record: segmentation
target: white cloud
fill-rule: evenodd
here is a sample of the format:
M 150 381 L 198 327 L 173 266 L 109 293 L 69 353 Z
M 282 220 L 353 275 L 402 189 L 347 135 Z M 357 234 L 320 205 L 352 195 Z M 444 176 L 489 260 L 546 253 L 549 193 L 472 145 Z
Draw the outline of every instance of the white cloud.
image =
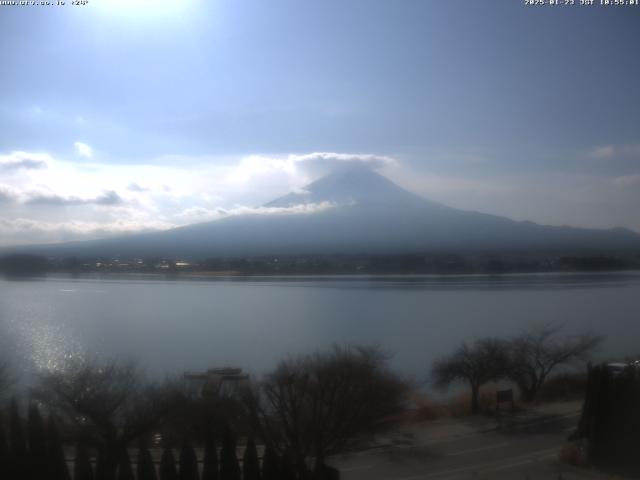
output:
M 370 154 L 352 154 L 329 152 L 315 152 L 307 154 L 293 154 L 286 156 L 275 156 L 253 155 L 243 158 L 239 163 L 230 173 L 229 178 L 233 180 L 245 181 L 253 176 L 258 176 L 276 172 L 282 172 L 289 175 L 294 175 L 302 173 L 314 176 L 324 175 L 330 171 L 349 165 L 360 165 L 375 169 L 396 165 L 397 161 L 393 157 Z
M 204 207 L 191 207 L 183 210 L 180 213 L 176 214 L 176 218 L 187 219 L 201 219 L 206 218 L 206 219 L 219 217 L 224 213 L 216 209 L 212 209 Z
M 586 152 L 586 156 L 591 159 L 598 160 L 610 160 L 617 157 L 632 158 L 640 157 L 640 144 L 627 144 L 625 145 L 607 145 L 594 147 Z
M 74 147 L 78 155 L 79 155 L 86 158 L 93 158 L 94 152 L 93 154 L 93 150 L 91 146 L 85 143 L 78 141 L 74 142 Z
M 292 154 L 284 156 L 253 155 L 242 158 L 239 162 L 229 168 L 223 179 L 224 188 L 235 190 L 246 195 L 257 189 L 269 195 L 261 200 L 265 202 L 282 195 L 301 188 L 315 179 L 341 168 L 358 165 L 373 169 L 379 169 L 397 165 L 397 161 L 393 158 L 388 156 L 369 154 L 353 154 L 329 152 L 314 152 L 307 154 Z
M 593 148 L 587 152 L 587 157 L 597 160 L 607 160 L 612 158 L 618 153 L 618 149 L 612 145 L 608 145 L 606 146 L 599 146 Z
M 632 174 L 616 177 L 612 182 L 617 186 L 624 188 L 640 188 L 640 174 Z
M 14 151 L 7 155 L 0 155 L 0 171 L 9 171 L 25 169 L 27 170 L 34 169 L 41 169 L 46 168 L 48 164 L 51 160 L 50 156 L 46 154 L 32 153 L 21 151 Z
M 103 222 L 93 221 L 70 220 L 55 222 L 24 217 L 12 218 L 6 218 L 0 217 L 0 245 L 11 245 L 29 243 L 44 243 L 103 238 L 125 234 L 152 231 L 164 230 L 196 222 L 208 221 L 235 215 L 279 215 L 308 214 L 325 210 L 337 206 L 328 202 L 323 202 L 318 204 L 300 205 L 285 208 L 265 207 L 251 207 L 239 206 L 227 209 L 223 208 L 190 207 L 173 216 L 173 220 L 154 219 L 143 211 L 127 210 L 117 219 Z
M 288 157 L 297 163 L 307 165 L 321 165 L 325 168 L 330 168 L 338 166 L 342 164 L 358 164 L 367 166 L 375 169 L 388 166 L 392 166 L 397 164 L 396 160 L 392 157 L 372 154 L 351 154 L 328 152 L 315 152 L 310 154 L 298 155 L 292 155 Z
M 16 202 L 19 196 L 17 192 L 11 187 L 3 185 L 0 185 L 0 203 Z
M 25 163 L 20 170 L 0 170 L 0 217 L 5 217 L 3 244 L 70 240 L 155 228 L 166 228 L 241 214 L 303 214 L 333 207 L 327 203 L 281 208 L 259 206 L 292 191 L 300 191 L 319 171 L 351 164 L 367 165 L 373 168 L 395 164 L 395 160 L 389 157 L 367 154 L 347 154 L 322 152 L 279 156 L 249 156 L 238 158 L 203 156 L 174 156 L 150 160 L 144 164 L 115 164 L 69 161 L 44 154 L 15 152 L 0 157 L 5 162 L 34 161 L 43 163 Z M 18 222 L 9 227 L 7 221 Z M 38 164 L 47 168 L 35 168 Z
M 145 187 L 140 186 L 139 184 L 135 182 L 131 182 L 127 187 L 127 189 L 133 192 L 137 192 L 139 193 L 147 191 L 149 191 L 149 189 Z
M 324 202 L 304 204 L 300 204 L 286 207 L 237 207 L 230 209 L 217 209 L 227 215 L 280 215 L 303 214 L 309 214 L 337 207 L 337 204 L 325 201 Z
M 43 221 L 26 218 L 0 218 L 0 236 L 2 240 L 0 244 L 9 245 L 28 243 L 43 243 L 83 239 L 93 239 L 136 232 L 161 230 L 178 226 L 169 222 L 153 221 L 142 222 L 138 221 L 124 221 L 120 220 L 106 223 L 96 222 L 88 222 L 72 220 L 61 222 L 53 222 Z
M 86 205 L 91 204 L 107 206 L 116 205 L 123 203 L 123 199 L 115 191 L 111 190 L 103 193 L 97 196 L 88 198 L 83 198 L 72 196 L 68 197 L 52 194 L 32 194 L 26 201 L 27 204 L 37 205 L 60 206 Z
M 176 215 L 177 218 L 190 219 L 196 219 L 199 221 L 210 220 L 229 216 L 240 215 L 286 215 L 309 214 L 318 212 L 337 207 L 337 204 L 329 202 L 320 202 L 318 203 L 301 204 L 287 207 L 258 207 L 238 206 L 231 208 L 225 208 L 219 207 L 215 208 L 195 207 L 186 209 Z

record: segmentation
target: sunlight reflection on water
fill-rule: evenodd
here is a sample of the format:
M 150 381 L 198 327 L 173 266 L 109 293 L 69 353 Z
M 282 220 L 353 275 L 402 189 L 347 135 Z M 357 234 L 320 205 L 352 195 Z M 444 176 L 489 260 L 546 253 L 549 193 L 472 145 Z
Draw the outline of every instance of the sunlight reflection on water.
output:
M 66 322 L 56 317 L 54 310 L 38 302 L 32 302 L 25 305 L 20 315 L 14 315 L 7 319 L 3 314 L 2 334 L 4 342 L 3 350 L 11 352 L 11 356 L 17 364 L 18 371 L 30 371 L 57 370 L 63 368 L 66 362 L 70 358 L 84 355 L 84 348 L 75 336 L 73 327 Z
M 0 280 L 0 347 L 14 358 L 22 370 L 61 369 L 68 358 L 101 356 L 136 360 L 152 374 L 174 373 L 231 364 L 260 373 L 287 355 L 312 351 L 338 343 L 376 343 L 394 353 L 393 366 L 422 380 L 432 361 L 462 341 L 488 335 L 512 335 L 537 322 L 553 322 L 565 325 L 568 332 L 593 330 L 606 336 L 603 354 L 634 354 L 640 330 L 635 314 L 640 304 L 640 274 L 631 272 L 618 274 L 466 276 L 245 277 L 241 278 L 176 280 L 123 277 L 86 278 L 78 277 L 44 278 L 27 281 Z

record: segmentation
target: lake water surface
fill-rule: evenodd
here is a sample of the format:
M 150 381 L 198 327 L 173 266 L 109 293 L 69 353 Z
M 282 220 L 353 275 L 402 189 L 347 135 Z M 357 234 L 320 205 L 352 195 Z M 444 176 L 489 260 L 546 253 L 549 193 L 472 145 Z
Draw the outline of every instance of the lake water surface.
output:
M 596 274 L 561 274 L 492 276 L 258 277 L 190 280 L 155 277 L 49 277 L 37 279 L 0 279 L 0 346 L 22 369 L 55 367 L 67 353 L 133 358 L 152 374 L 234 365 L 256 373 L 267 371 L 286 355 L 312 351 L 338 343 L 378 344 L 394 353 L 393 366 L 403 373 L 423 380 L 434 358 L 450 352 L 460 342 L 487 335 L 514 335 L 533 325 L 547 323 L 562 324 L 568 334 L 590 329 L 606 337 L 599 356 L 613 358 L 640 353 L 640 272 Z

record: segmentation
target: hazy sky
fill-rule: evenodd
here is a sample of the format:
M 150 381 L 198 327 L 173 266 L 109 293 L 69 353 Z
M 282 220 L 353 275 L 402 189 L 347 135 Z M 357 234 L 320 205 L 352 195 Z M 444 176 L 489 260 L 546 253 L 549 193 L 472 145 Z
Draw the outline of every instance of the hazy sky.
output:
M 334 0 L 90 0 L 87 6 L 70 6 L 0 6 L 0 244 L 81 238 L 202 221 L 262 204 L 304 184 L 331 168 L 337 158 L 383 165 L 381 172 L 413 191 L 450 205 L 545 223 L 603 227 L 624 226 L 640 231 L 640 7 L 524 6 L 524 1 Z

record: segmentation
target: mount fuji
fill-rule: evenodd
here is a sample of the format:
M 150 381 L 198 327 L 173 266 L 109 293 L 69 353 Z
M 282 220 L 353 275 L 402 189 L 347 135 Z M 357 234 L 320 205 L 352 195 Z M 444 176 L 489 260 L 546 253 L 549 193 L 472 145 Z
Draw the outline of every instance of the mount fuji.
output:
M 156 232 L 123 236 L 109 239 L 27 247 L 19 250 L 49 255 L 86 257 L 119 256 L 128 258 L 148 256 L 194 259 L 217 257 L 275 255 L 436 253 L 502 254 L 511 253 L 554 254 L 598 254 L 640 251 L 640 235 L 625 228 L 593 229 L 541 225 L 526 221 L 515 221 L 504 217 L 452 208 L 426 199 L 401 188 L 385 177 L 365 167 L 349 167 L 320 178 L 299 191 L 283 196 L 245 214 L 233 215 L 222 219 Z

